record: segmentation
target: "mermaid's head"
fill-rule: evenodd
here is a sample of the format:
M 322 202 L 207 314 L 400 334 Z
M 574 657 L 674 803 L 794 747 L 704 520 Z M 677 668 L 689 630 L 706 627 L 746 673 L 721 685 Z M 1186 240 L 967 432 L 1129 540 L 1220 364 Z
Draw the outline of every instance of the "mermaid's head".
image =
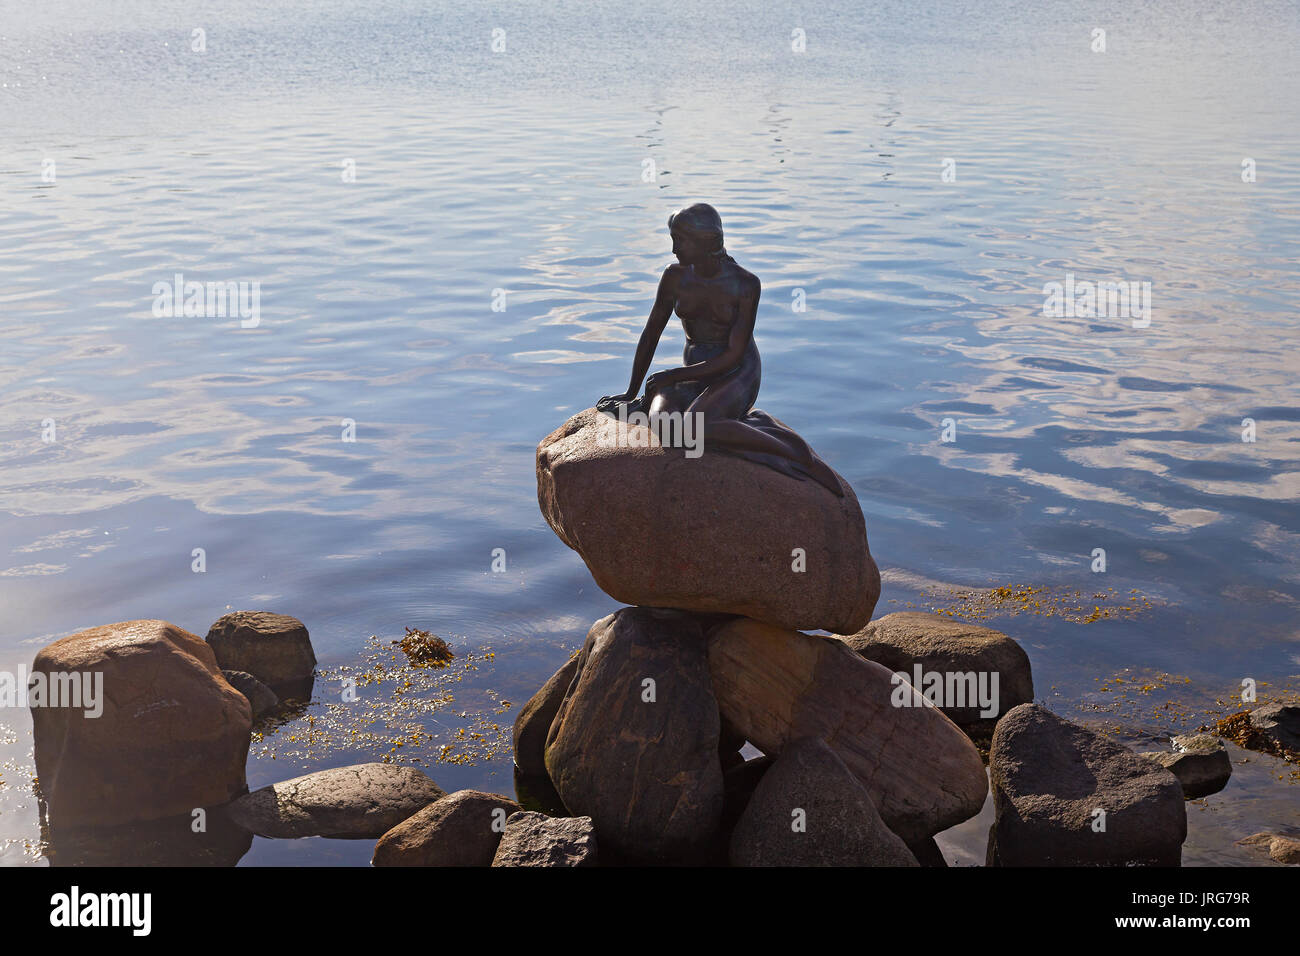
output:
M 669 217 L 668 224 L 673 240 L 673 251 L 683 263 L 700 261 L 710 258 L 721 258 L 727 255 L 723 242 L 723 230 L 720 215 L 712 206 L 704 203 L 698 203 L 683 209 Z

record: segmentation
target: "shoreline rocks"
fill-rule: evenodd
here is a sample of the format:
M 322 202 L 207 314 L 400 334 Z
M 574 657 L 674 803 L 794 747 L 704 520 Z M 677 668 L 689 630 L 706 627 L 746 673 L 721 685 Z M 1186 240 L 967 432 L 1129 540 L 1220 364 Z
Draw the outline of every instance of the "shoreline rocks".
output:
M 425 774 L 414 768 L 382 763 L 367 763 L 315 772 L 265 787 L 234 800 L 226 809 L 227 816 L 236 824 L 257 835 L 270 838 L 293 838 L 311 836 L 339 838 L 378 838 L 446 794 Z
M 1265 832 L 1261 832 L 1236 842 L 1240 845 L 1261 848 L 1268 852 L 1270 858 L 1276 862 L 1288 865 L 1300 865 L 1300 839 L 1280 834 Z
M 262 717 L 279 709 L 280 705 L 279 697 L 263 683 L 249 673 L 241 671 L 223 670 L 222 674 L 230 685 L 242 694 L 250 704 L 252 719 L 255 721 Z
M 309 690 L 316 663 L 316 659 L 306 627 L 296 618 L 271 612 L 243 610 L 224 615 L 211 626 L 206 638 L 222 669 L 247 672 L 281 696 L 294 696 L 305 685 Z
M 520 710 L 513 724 L 513 745 L 514 761 L 517 768 L 526 775 L 539 776 L 546 774 L 545 757 L 546 744 L 551 726 L 578 669 L 578 655 L 573 655 L 534 695 Z
M 439 798 L 385 833 L 376 844 L 372 859 L 372 866 L 406 866 L 488 867 L 493 862 L 507 819 L 523 809 L 515 801 L 502 795 L 472 790 L 463 790 Z
M 1187 824 L 1182 786 L 1172 773 L 1117 743 L 1063 719 L 1040 706 L 1023 703 L 1001 718 L 994 734 L 989 758 L 995 808 L 994 833 L 990 840 L 990 862 L 1001 866 L 1180 865 Z
M 1221 791 L 1229 781 L 1232 770 L 1231 761 L 1224 745 L 1219 739 L 1207 734 L 1175 736 L 1172 740 L 1174 752 L 1146 753 L 1142 755 L 1173 773 L 1180 783 L 1187 799 L 1194 799 Z
M 89 629 L 49 644 L 37 653 L 31 671 L 53 686 L 76 684 L 98 699 L 99 716 L 91 716 L 86 706 L 49 706 L 31 701 L 36 769 L 51 828 L 106 827 L 170 817 L 223 804 L 246 791 L 245 766 L 250 741 L 251 713 L 248 701 L 223 678 L 211 648 L 195 635 L 163 620 L 134 620 Z
M 597 865 L 598 851 L 596 833 L 590 817 L 550 817 L 532 811 L 522 811 L 509 816 L 491 865 L 495 867 L 584 867 Z
M 687 458 L 682 449 L 660 447 L 648 427 L 616 426 L 625 432 L 622 443 L 610 442 L 604 432 L 612 426 L 595 408 L 582 411 L 539 443 L 536 458 L 538 501 L 544 517 L 561 540 L 582 557 L 599 587 L 621 603 L 741 615 L 788 628 L 854 632 L 868 623 L 880 593 L 880 574 L 869 552 L 864 518 L 852 489 L 842 480 L 842 499 L 812 480 L 801 481 L 757 463 L 706 448 L 698 458 Z
M 905 843 L 885 825 L 865 788 L 839 757 L 819 738 L 803 738 L 788 745 L 761 777 L 730 838 L 729 859 L 733 866 L 919 866 Z
M 595 623 L 579 656 L 573 679 L 549 729 L 545 754 L 545 769 L 571 815 L 591 817 L 602 842 L 618 853 L 664 862 L 685 859 L 702 852 L 716 831 L 723 808 L 723 780 L 718 755 L 720 725 L 700 623 L 685 612 L 646 608 L 625 608 Z
M 915 678 L 917 667 L 926 675 L 937 675 L 943 683 L 947 703 L 937 702 L 946 715 L 962 728 L 991 728 L 998 718 L 1016 706 L 1034 700 L 1033 680 L 1028 656 L 1018 643 L 1002 632 L 942 615 L 918 612 L 895 612 L 873 621 L 857 633 L 839 638 L 861 655 L 894 671 L 905 673 L 911 683 L 924 693 L 927 688 Z
M 1255 708 L 1250 712 L 1249 719 L 1251 726 L 1271 739 L 1276 745 L 1284 750 L 1300 754 L 1300 705 L 1274 703 Z
M 887 668 L 863 658 L 838 639 L 812 636 L 748 620 L 739 620 L 723 626 L 709 640 L 709 661 L 714 691 L 724 718 L 766 755 L 778 757 L 786 746 L 803 736 L 823 739 L 863 784 L 887 826 L 906 841 L 920 841 L 977 814 L 985 802 L 989 786 L 980 755 L 968 737 L 938 709 L 921 701 L 909 706 L 895 706 L 900 684 Z

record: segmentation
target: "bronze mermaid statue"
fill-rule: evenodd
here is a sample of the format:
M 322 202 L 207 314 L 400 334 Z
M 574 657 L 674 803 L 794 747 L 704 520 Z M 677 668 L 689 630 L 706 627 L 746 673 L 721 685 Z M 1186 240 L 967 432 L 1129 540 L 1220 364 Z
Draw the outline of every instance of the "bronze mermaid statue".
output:
M 760 388 L 761 362 L 753 334 L 761 288 L 758 278 L 737 264 L 724 248 L 721 217 L 712 206 L 700 202 L 671 215 L 668 220 L 673 252 L 679 262 L 666 267 L 659 283 L 656 298 L 636 350 L 628 388 L 623 394 L 601 397 L 596 409 L 611 414 L 642 412 L 654 420 L 660 413 L 698 414 L 706 448 L 714 447 L 766 465 L 802 480 L 808 476 L 842 498 L 841 480 L 792 429 L 753 406 Z M 687 338 L 682 366 L 645 377 L 666 324 L 675 310 Z M 636 398 L 644 378 L 645 393 Z

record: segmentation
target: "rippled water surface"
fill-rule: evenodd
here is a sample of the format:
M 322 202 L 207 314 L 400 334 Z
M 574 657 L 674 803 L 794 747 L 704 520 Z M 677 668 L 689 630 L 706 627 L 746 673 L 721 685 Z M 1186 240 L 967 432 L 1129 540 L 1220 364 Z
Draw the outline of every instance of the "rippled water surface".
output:
M 1040 699 L 1071 717 L 1118 721 L 1135 740 L 1197 725 L 1152 690 L 1121 715 L 1097 679 L 1169 673 L 1211 703 L 1250 677 L 1283 694 L 1299 683 L 1300 390 L 1296 387 L 1300 16 L 1294 4 L 977 3 L 596 5 L 319 0 L 191 3 L 0 0 L 0 508 L 0 667 L 18 668 L 46 642 L 96 624 L 156 616 L 201 633 L 228 608 L 268 607 L 305 620 L 324 668 L 356 664 L 366 639 L 424 626 L 478 659 L 418 749 L 443 788 L 510 789 L 509 755 L 437 764 L 439 746 L 505 699 L 502 725 L 614 604 L 543 522 L 535 502 L 534 445 L 569 415 L 624 387 L 633 349 L 670 251 L 667 213 L 701 199 L 722 211 L 730 253 L 765 284 L 756 332 L 766 371 L 760 405 L 798 429 L 856 488 L 886 585 L 878 611 L 952 605 L 940 587 L 1030 584 L 1098 606 L 1140 596 L 1141 612 L 1082 623 L 1040 613 L 990 619 L 1027 646 Z M 1186 863 L 1258 863 L 1232 841 L 1263 828 L 1300 827 L 1300 788 L 1254 756 L 1222 794 L 1190 805 Z M 6 711 L 0 819 L 4 863 L 31 861 L 37 836 L 27 713 Z M 1043 285 L 1067 277 L 1151 282 L 1152 319 L 1044 317 Z M 261 283 L 261 320 L 154 317 L 152 287 L 174 277 Z M 378 759 L 388 747 L 296 748 L 291 724 L 248 769 L 254 788 L 313 768 Z M 366 863 L 370 842 L 256 840 L 243 863 Z M 981 862 L 987 814 L 941 839 L 954 862 Z M 677 365 L 682 333 L 669 329 L 658 365 Z M 1090 571 L 1094 548 L 1106 549 L 1106 574 Z M 494 548 L 505 549 L 507 572 L 490 572 Z M 206 550 L 206 573 L 191 571 L 193 549 Z M 1093 29 L 1106 29 L 1107 51 L 1091 50 Z M 206 53 L 191 50 L 193 29 L 206 30 Z M 341 441 L 343 419 L 356 421 L 356 442 Z

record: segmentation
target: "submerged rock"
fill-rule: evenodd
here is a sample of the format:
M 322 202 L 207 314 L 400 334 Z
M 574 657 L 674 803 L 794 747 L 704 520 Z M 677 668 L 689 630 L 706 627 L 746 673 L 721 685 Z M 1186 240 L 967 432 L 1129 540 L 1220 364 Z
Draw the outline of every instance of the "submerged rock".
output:
M 384 834 L 376 845 L 372 860 L 373 866 L 417 866 L 488 867 L 492 863 L 508 818 L 521 810 L 519 804 L 505 796 L 464 789 L 438 799 Z
M 1300 839 L 1279 834 L 1262 832 L 1238 841 L 1239 845 L 1258 847 L 1267 851 L 1271 859 L 1279 863 L 1290 865 L 1300 864 Z
M 988 785 L 981 757 L 969 738 L 940 710 L 916 699 L 909 684 L 898 682 L 887 668 L 861 657 L 840 640 L 807 635 L 740 618 L 718 629 L 709 641 L 709 660 L 714 692 L 724 718 L 762 752 L 774 758 L 799 737 L 817 737 L 825 741 L 864 786 L 887 826 L 906 841 L 920 841 L 977 814 L 986 800 Z
M 521 811 L 510 816 L 491 865 L 495 867 L 521 867 L 525 866 L 558 867 L 594 866 L 597 862 L 597 848 L 596 833 L 590 817 L 548 817 L 540 813 Z
M 551 726 L 545 754 L 546 769 L 569 813 L 591 817 L 603 843 L 620 854 L 660 861 L 678 860 L 703 850 L 718 828 L 723 802 L 722 774 L 718 754 L 720 726 L 700 624 L 688 613 L 650 608 L 625 608 L 595 623 L 577 660 L 576 673 Z
M 1183 789 L 1173 774 L 1131 750 L 1031 703 L 1018 706 L 1000 720 L 992 741 L 990 764 L 995 806 L 995 844 L 989 853 L 1002 866 L 1179 865 L 1187 827 Z
M 1175 750 L 1171 753 L 1147 753 L 1142 755 L 1171 771 L 1181 784 L 1186 798 L 1192 799 L 1218 792 L 1225 787 L 1231 775 L 1231 761 L 1224 745 L 1220 740 L 1207 734 L 1175 736 L 1172 741 Z
M 800 480 L 754 462 L 707 448 L 695 459 L 676 448 L 615 446 L 608 439 L 609 417 L 588 408 L 541 441 L 536 456 L 539 506 L 556 535 L 583 558 L 599 587 L 621 603 L 743 615 L 790 628 L 822 629 L 851 633 L 868 623 L 880 592 L 880 575 L 868 549 L 864 518 L 852 489 L 841 479 L 843 498 L 812 480 Z M 624 428 L 633 440 L 654 440 L 645 426 Z
M 223 804 L 246 791 L 245 763 L 250 742 L 251 715 L 249 702 L 223 678 L 211 648 L 195 635 L 162 620 L 136 620 L 92 628 L 54 642 L 37 653 L 32 669 L 31 707 L 37 776 L 52 828 L 111 826 L 182 815 Z M 87 693 L 72 706 L 54 706 L 50 692 L 74 688 Z M 50 691 L 39 701 L 34 695 L 39 683 Z
M 275 838 L 293 838 L 311 836 L 346 838 L 378 838 L 445 794 L 429 777 L 417 769 L 382 763 L 368 763 L 315 772 L 260 789 L 235 800 L 227 809 L 230 820 L 259 836 Z
M 215 653 L 218 662 L 223 669 L 247 672 L 279 693 L 285 688 L 295 688 L 312 678 L 316 660 L 306 627 L 297 618 L 265 611 L 237 611 L 223 616 L 212 625 L 206 639 Z
M 1033 701 L 1033 684 L 1029 657 L 1017 642 L 1001 632 L 942 615 L 916 612 L 895 612 L 871 622 L 859 632 L 840 638 L 861 655 L 894 671 L 907 673 L 910 682 L 924 692 L 926 688 L 914 678 L 918 665 L 924 674 L 939 674 L 946 690 L 949 686 L 958 692 L 955 699 L 938 704 L 949 717 L 961 727 L 979 726 L 983 721 L 994 721 L 1013 707 Z M 987 690 L 990 706 L 987 710 L 979 692 Z
M 917 861 L 904 842 L 886 827 L 865 788 L 834 751 L 819 739 L 807 738 L 789 743 L 761 778 L 731 836 L 729 859 L 735 866 L 918 866 Z
M 546 743 L 550 728 L 578 668 L 578 657 L 574 654 L 521 709 L 513 725 L 514 763 L 519 770 L 530 777 L 546 774 L 545 759 Z

